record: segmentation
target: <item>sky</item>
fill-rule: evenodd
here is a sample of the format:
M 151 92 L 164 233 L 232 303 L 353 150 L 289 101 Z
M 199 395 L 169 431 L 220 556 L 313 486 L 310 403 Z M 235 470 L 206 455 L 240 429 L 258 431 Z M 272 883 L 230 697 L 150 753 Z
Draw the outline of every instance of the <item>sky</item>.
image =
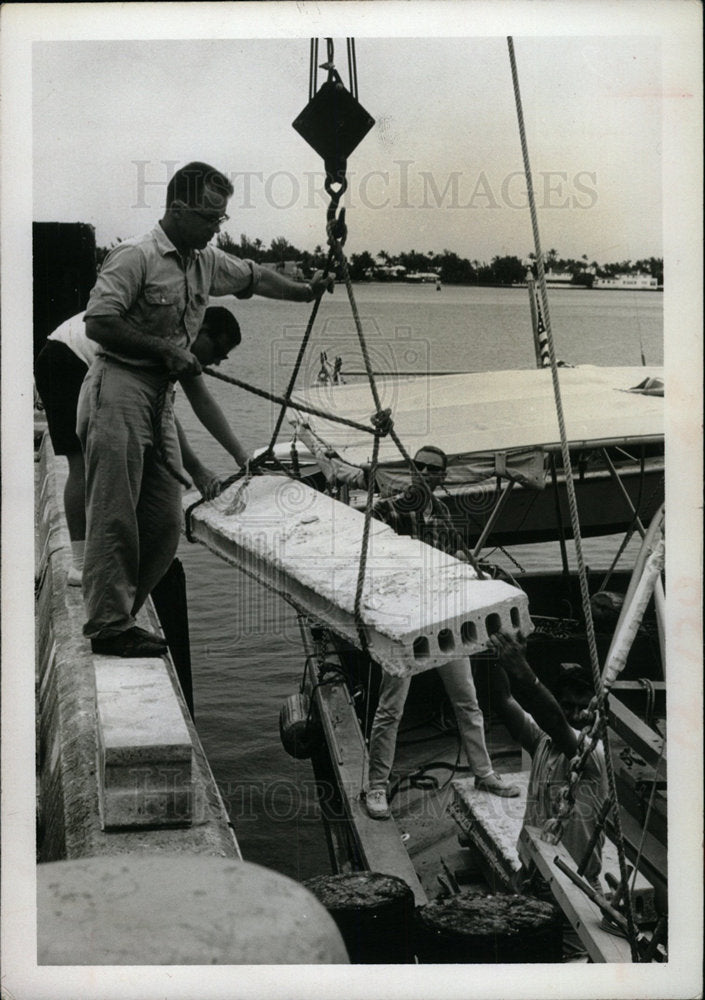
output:
M 39 41 L 33 46 L 33 218 L 44 221 L 79 221 L 94 224 L 99 245 L 147 231 L 160 216 L 169 172 L 191 159 L 205 160 L 232 176 L 235 188 L 225 229 L 237 241 L 242 234 L 268 242 L 281 235 L 303 250 L 326 244 L 322 161 L 290 125 L 308 101 L 309 41 L 305 36 L 268 38 L 189 40 Z M 386 37 L 356 39 L 359 99 L 376 124 L 348 160 L 347 252 L 452 251 L 471 260 L 489 261 L 495 254 L 525 256 L 534 249 L 506 37 Z M 661 52 L 658 36 L 522 35 L 515 36 L 515 49 L 543 251 L 556 248 L 560 257 L 587 257 L 600 263 L 663 255 L 661 182 L 662 146 Z M 336 67 L 348 85 L 345 37 L 334 38 Z M 321 37 L 319 63 L 324 62 L 325 42 Z

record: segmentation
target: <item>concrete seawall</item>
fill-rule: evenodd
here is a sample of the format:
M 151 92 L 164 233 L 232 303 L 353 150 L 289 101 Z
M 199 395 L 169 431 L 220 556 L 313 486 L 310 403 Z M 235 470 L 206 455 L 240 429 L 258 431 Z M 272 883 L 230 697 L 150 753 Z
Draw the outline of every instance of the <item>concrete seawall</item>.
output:
M 36 548 L 35 552 L 38 787 L 38 858 L 41 862 L 137 852 L 187 852 L 231 858 L 241 857 L 233 830 L 168 656 L 156 661 L 122 660 L 94 656 L 82 632 L 84 610 L 80 588 L 67 587 L 66 578 L 71 559 L 70 542 L 63 511 L 63 488 L 66 476 L 66 460 L 56 457 L 45 434 L 37 453 L 35 484 Z M 155 631 L 160 627 L 151 603 L 142 614 L 141 625 Z M 122 732 L 114 720 L 127 713 Z M 113 803 L 117 802 L 122 811 L 116 814 Z M 126 774 L 134 785 L 125 785 Z
M 56 458 L 46 433 L 35 455 L 35 548 L 38 826 L 37 849 L 37 971 L 52 974 L 55 966 L 302 964 L 347 963 L 347 952 L 334 920 L 307 889 L 283 875 L 243 860 L 223 803 L 190 716 L 170 656 L 134 660 L 94 655 L 82 633 L 84 612 L 81 589 L 66 586 L 72 552 L 61 500 L 67 471 L 65 460 Z M 157 615 L 150 602 L 137 618 L 142 627 L 159 631 Z

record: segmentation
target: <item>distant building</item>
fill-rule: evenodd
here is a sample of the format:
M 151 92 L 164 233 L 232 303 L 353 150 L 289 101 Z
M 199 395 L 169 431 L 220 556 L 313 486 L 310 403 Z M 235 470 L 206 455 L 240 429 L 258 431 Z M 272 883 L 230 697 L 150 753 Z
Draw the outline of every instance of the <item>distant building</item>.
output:
M 371 269 L 365 274 L 378 280 L 401 280 L 405 278 L 406 274 L 406 268 L 401 265 L 384 265 L 382 266 L 375 266 L 374 269 Z
M 573 281 L 573 277 L 571 273 L 567 271 L 554 272 L 551 268 L 545 274 L 546 285 L 563 286 L 571 284 Z
M 645 273 L 637 273 L 633 274 L 620 274 L 607 278 L 596 277 L 593 286 L 596 289 L 619 289 L 642 290 L 658 290 L 659 286 L 657 278 Z
M 434 272 L 414 272 L 406 275 L 405 279 L 407 282 L 426 283 L 435 283 L 438 279 L 438 274 Z
M 304 280 L 305 276 L 300 261 L 286 260 L 288 261 L 267 262 L 263 262 L 260 266 L 280 273 L 294 280 Z

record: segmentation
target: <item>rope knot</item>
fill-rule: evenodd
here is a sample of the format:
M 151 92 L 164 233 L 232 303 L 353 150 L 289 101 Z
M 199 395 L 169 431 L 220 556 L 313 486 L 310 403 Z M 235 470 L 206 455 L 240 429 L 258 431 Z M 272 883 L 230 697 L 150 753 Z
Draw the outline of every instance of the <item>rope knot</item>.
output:
M 345 208 L 342 208 L 338 217 L 335 216 L 335 208 L 332 203 L 328 212 L 326 229 L 328 237 L 329 244 L 338 249 L 343 247 L 347 238 L 347 226 L 345 222 Z
M 391 408 L 376 411 L 370 418 L 373 425 L 378 436 L 384 437 L 391 433 L 394 426 Z

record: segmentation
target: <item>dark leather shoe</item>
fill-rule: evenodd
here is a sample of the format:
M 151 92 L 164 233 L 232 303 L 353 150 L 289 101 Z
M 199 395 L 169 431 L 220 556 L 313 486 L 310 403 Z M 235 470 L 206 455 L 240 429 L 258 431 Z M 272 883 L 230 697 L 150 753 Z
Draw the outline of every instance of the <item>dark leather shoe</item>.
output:
M 135 633 L 146 640 L 162 646 L 166 650 L 168 645 L 166 641 L 162 636 L 152 632 L 150 632 L 135 625 L 132 630 Z
M 99 637 L 91 639 L 91 646 L 93 653 L 127 658 L 134 657 L 158 657 L 163 655 L 166 647 L 162 640 L 158 642 L 145 637 L 144 630 L 134 627 L 120 633 L 103 638 Z

